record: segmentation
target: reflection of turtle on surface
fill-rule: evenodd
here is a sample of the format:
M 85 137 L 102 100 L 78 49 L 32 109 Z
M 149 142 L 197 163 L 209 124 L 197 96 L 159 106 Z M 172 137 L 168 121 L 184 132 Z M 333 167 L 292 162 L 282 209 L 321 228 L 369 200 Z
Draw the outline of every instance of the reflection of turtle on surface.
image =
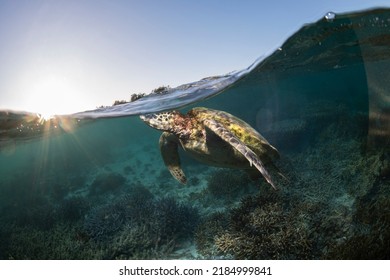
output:
M 269 184 L 276 188 L 271 178 L 264 165 L 268 164 L 272 165 L 272 159 L 279 157 L 278 151 L 262 136 L 248 124 L 240 119 L 228 113 L 221 111 L 199 107 L 191 110 L 185 115 L 177 111 L 173 111 L 141 115 L 140 118 L 151 127 L 164 131 L 160 138 L 160 147 L 162 156 L 165 164 L 173 176 L 180 182 L 186 184 L 186 178 L 180 164 L 178 149 L 179 145 L 189 154 L 198 161 L 215 166 L 246 169 L 252 178 L 259 170 Z

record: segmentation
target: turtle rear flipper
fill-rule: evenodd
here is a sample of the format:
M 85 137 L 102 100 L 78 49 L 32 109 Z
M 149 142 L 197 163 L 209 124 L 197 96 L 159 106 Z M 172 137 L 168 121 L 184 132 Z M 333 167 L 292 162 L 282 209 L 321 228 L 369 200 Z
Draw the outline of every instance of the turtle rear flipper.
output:
M 161 136 L 159 142 L 161 154 L 165 164 L 172 175 L 175 178 L 182 184 L 186 184 L 187 180 L 185 175 L 181 167 L 179 155 L 178 150 L 178 145 L 173 134 L 165 132 Z
M 254 165 L 260 172 L 269 184 L 275 189 L 276 188 L 272 180 L 270 175 L 265 168 L 262 162 L 257 155 L 238 138 L 230 131 L 222 125 L 216 121 L 212 119 L 208 119 L 203 121 L 205 126 L 206 126 L 222 139 L 228 143 L 232 146 L 238 151 L 248 160 L 250 165 Z

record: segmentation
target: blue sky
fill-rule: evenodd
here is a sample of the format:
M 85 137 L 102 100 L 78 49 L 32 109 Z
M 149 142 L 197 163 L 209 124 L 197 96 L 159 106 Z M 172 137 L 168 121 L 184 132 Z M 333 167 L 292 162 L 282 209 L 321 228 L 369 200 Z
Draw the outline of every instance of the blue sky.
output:
M 299 0 L 292 1 L 230 0 L 199 0 L 195 1 L 175 0 L 158 1 L 146 0 L 109 1 L 97 0 L 58 1 L 50 0 L 0 0 L 0 109 L 24 110 L 52 114 L 70 113 L 94 108 L 100 105 L 110 105 L 115 99 L 129 99 L 131 93 L 148 92 L 161 85 L 169 85 L 173 87 L 209 76 L 222 74 L 247 67 L 257 58 L 271 53 L 304 24 L 316 21 L 325 15 L 327 11 L 340 12 L 353 11 L 380 6 L 390 7 L 390 0 L 337 0 L 321 1 Z

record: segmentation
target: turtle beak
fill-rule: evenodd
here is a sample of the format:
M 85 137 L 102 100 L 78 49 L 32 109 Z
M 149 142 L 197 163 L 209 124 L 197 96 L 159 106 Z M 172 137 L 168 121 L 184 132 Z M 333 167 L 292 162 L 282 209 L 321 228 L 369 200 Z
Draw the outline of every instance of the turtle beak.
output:
M 154 127 L 152 123 L 153 123 L 153 119 L 157 118 L 156 117 L 155 114 L 144 114 L 146 115 L 141 115 L 139 116 L 141 120 L 145 122 L 147 124 L 153 127 Z
M 147 122 L 148 118 L 148 116 L 151 114 L 146 114 L 148 115 L 141 115 L 139 116 L 142 121 Z
M 173 122 L 175 118 L 178 114 L 175 110 L 170 112 L 165 112 L 140 115 L 141 120 L 153 128 L 163 131 L 168 131 L 173 132 L 171 131 L 175 129 Z
M 150 114 L 140 115 L 140 119 L 146 123 L 148 125 L 153 128 L 160 130 L 165 130 L 165 123 L 163 123 L 159 117 L 159 114 L 155 114 L 154 113 Z

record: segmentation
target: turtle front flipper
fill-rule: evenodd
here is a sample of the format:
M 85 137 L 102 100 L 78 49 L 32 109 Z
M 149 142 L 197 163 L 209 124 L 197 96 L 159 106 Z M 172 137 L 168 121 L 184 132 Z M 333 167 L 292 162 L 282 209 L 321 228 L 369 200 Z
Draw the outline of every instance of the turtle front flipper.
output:
M 222 125 L 218 122 L 212 119 L 208 119 L 203 121 L 205 126 L 206 126 L 223 140 L 227 142 L 243 155 L 249 162 L 250 166 L 254 165 L 260 172 L 269 184 L 275 189 L 276 188 L 272 180 L 270 175 L 265 168 L 262 162 L 257 155 L 238 138 L 229 130 Z
M 161 136 L 159 142 L 161 154 L 165 164 L 172 175 L 174 177 L 182 184 L 186 184 L 187 180 L 185 175 L 181 167 L 179 155 L 178 150 L 178 144 L 175 140 L 176 138 L 172 133 L 164 132 Z

